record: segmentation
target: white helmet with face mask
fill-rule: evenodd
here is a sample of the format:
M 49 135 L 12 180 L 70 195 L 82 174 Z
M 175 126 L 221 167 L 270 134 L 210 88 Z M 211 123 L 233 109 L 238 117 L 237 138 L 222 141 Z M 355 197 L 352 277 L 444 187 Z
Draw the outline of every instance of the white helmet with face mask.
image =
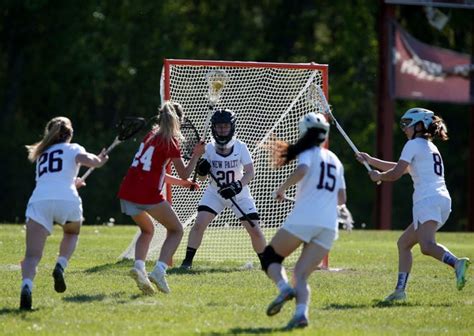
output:
M 400 125 L 402 129 L 410 127 L 417 124 L 418 122 L 422 122 L 426 130 L 432 124 L 433 120 L 434 113 L 432 111 L 422 108 L 416 108 L 412 108 L 406 111 L 401 118 Z
M 308 130 L 308 129 L 313 128 L 323 131 L 319 133 L 319 140 L 322 142 L 327 138 L 329 131 L 330 126 L 326 119 L 324 115 L 320 113 L 310 112 L 302 117 L 299 121 L 299 136 L 300 138 L 304 136 Z

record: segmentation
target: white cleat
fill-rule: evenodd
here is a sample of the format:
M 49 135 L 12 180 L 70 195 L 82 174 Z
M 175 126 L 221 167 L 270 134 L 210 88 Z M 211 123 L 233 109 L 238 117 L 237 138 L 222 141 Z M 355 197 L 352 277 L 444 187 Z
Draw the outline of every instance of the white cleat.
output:
M 155 290 L 147 276 L 146 272 L 140 270 L 136 268 L 132 268 L 129 272 L 129 275 L 134 279 L 136 283 L 138 288 L 146 295 L 151 295 L 155 294 Z
M 386 297 L 382 302 L 389 303 L 397 301 L 402 301 L 406 300 L 406 294 L 404 290 L 395 290 L 395 291 Z
M 152 272 L 148 274 L 150 281 L 154 283 L 161 292 L 166 293 L 170 293 L 170 289 L 167 283 L 165 276 L 166 276 L 166 272 L 161 269 L 162 268 L 156 267 L 155 268 Z
M 455 265 L 456 285 L 458 290 L 462 290 L 465 285 L 466 281 L 466 273 L 468 268 L 470 264 L 470 260 L 467 258 L 460 258 L 456 261 Z

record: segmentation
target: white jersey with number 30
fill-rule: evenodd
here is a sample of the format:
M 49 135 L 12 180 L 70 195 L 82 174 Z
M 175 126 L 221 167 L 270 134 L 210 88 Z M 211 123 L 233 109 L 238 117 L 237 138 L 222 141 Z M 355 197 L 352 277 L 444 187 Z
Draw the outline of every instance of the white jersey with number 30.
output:
M 221 185 L 230 183 L 242 179 L 243 175 L 243 167 L 248 164 L 252 164 L 252 159 L 246 144 L 236 139 L 231 152 L 225 156 L 217 153 L 214 145 L 210 143 L 206 145 L 206 149 L 204 157 L 211 165 L 211 173 L 214 175 Z M 217 190 L 218 188 L 216 183 L 211 179 L 210 186 Z M 248 191 L 248 186 L 245 186 L 242 191 L 246 194 Z
M 65 200 L 82 202 L 75 186 L 75 179 L 78 174 L 80 166 L 76 161 L 76 156 L 86 152 L 82 146 L 74 143 L 59 143 L 51 146 L 40 155 L 36 162 L 36 186 L 29 200 L 29 203 L 42 200 Z
M 411 176 L 414 184 L 413 203 L 429 197 L 438 195 L 450 198 L 445 182 L 444 175 L 444 167 L 442 158 L 436 146 L 429 140 L 422 138 L 416 138 L 407 142 L 403 149 L 399 160 L 409 163 L 409 173 Z

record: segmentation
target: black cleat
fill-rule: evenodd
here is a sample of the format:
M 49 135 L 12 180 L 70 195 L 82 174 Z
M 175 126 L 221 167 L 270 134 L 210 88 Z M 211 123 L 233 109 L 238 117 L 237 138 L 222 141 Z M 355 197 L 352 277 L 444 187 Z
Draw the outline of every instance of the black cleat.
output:
M 21 291 L 20 302 L 20 310 L 31 311 L 32 309 L 32 294 L 30 288 L 26 285 L 24 285 Z
M 54 281 L 54 288 L 56 292 L 61 293 L 65 292 L 66 290 L 66 284 L 64 278 L 64 270 L 61 265 L 57 263 L 54 269 L 52 274 Z
M 186 271 L 191 269 L 192 267 L 192 263 L 191 263 L 184 261 L 183 261 L 180 267 L 181 270 L 186 270 Z

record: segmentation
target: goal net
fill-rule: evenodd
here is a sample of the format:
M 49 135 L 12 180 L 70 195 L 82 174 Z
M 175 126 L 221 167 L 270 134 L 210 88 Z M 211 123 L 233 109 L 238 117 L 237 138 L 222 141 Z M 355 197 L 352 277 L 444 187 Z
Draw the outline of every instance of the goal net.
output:
M 273 192 L 295 168 L 295 162 L 277 170 L 271 167 L 267 151 L 261 146 L 270 136 L 292 142 L 298 139 L 298 121 L 302 116 L 316 109 L 306 101 L 306 89 L 313 83 L 322 87 L 326 94 L 328 85 L 327 65 L 308 63 L 272 63 L 182 60 L 166 59 L 164 63 L 161 82 L 161 99 L 179 102 L 183 107 L 186 115 L 202 135 L 204 131 L 209 102 L 209 87 L 207 78 L 211 72 L 224 71 L 227 76 L 227 80 L 215 105 L 216 109 L 220 107 L 231 109 L 237 114 L 236 137 L 248 145 L 254 162 L 255 177 L 249 186 L 261 219 L 260 226 L 268 242 L 283 222 L 294 205 L 290 202 L 276 202 L 272 197 Z M 258 259 L 252 248 L 250 238 L 232 211 L 226 208 L 209 226 L 205 232 L 202 243 L 196 255 L 195 262 L 204 261 L 219 261 L 234 260 L 238 262 L 247 262 L 258 263 Z M 200 190 L 194 191 L 178 187 L 167 187 L 167 195 L 185 228 L 183 239 L 174 257 L 174 263 L 180 263 L 185 254 L 188 236 L 197 214 L 197 206 L 208 181 L 203 181 Z M 154 236 L 147 258 L 154 260 L 158 257 L 166 232 L 163 226 L 157 223 Z M 134 246 L 137 235 L 121 257 L 134 259 Z M 290 198 L 294 196 L 296 190 L 293 186 L 287 193 Z M 209 130 L 206 139 L 211 139 Z M 291 256 L 288 261 L 292 262 Z

